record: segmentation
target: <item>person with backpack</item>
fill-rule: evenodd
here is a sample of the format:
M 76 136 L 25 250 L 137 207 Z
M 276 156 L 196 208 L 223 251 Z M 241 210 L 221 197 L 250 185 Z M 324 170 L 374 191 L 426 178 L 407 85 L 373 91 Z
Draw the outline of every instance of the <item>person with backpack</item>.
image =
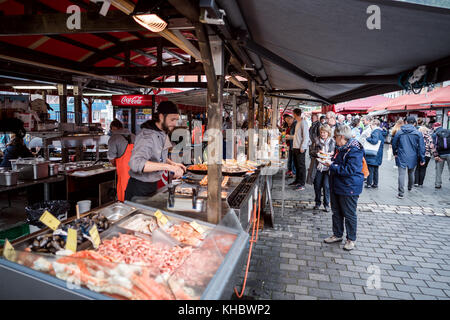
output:
M 406 173 L 408 173 L 408 190 L 410 191 L 413 185 L 415 168 L 418 162 L 421 166 L 425 164 L 425 146 L 423 136 L 416 128 L 415 125 L 416 121 L 414 117 L 410 116 L 406 119 L 406 125 L 403 125 L 393 138 L 392 143 L 393 154 L 395 158 L 398 169 L 398 199 L 404 199 L 404 184 Z
M 370 136 L 366 138 L 366 143 L 375 146 L 379 144 L 378 149 L 373 151 L 371 150 L 365 150 L 365 158 L 367 162 L 368 168 L 370 173 L 367 179 L 366 188 L 378 188 L 378 171 L 379 167 L 382 163 L 383 158 L 383 154 L 384 142 L 387 132 L 380 128 L 380 121 L 377 119 L 373 119 L 371 125 L 372 132 Z
M 415 177 L 414 186 L 417 187 L 423 187 L 423 183 L 425 178 L 427 167 L 432 155 L 432 153 L 434 149 L 433 141 L 431 136 L 429 131 L 432 131 L 425 126 L 422 126 L 417 129 L 422 133 L 424 139 L 425 147 L 425 162 L 424 166 L 419 164 L 416 168 L 415 173 Z
M 447 163 L 448 168 L 450 172 L 450 130 L 442 127 L 440 123 L 436 123 L 433 125 L 434 131 L 432 137 L 435 148 L 433 154 L 436 164 L 435 185 L 436 190 L 442 188 L 442 175 L 445 163 Z
M 128 129 L 124 128 L 122 124 L 118 119 L 114 119 L 110 125 L 111 136 L 108 142 L 108 159 L 112 164 L 116 166 L 117 176 L 117 188 L 116 186 L 118 200 L 123 202 L 125 199 L 125 192 L 129 178 L 129 171 L 130 169 L 128 163 L 130 159 L 134 144 L 135 136 Z

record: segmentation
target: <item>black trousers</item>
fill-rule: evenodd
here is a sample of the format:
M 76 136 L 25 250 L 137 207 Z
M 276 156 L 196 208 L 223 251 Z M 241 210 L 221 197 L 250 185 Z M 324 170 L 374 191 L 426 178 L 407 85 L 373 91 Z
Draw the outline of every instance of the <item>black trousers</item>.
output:
M 415 178 L 414 183 L 419 185 L 423 185 L 424 179 L 425 177 L 428 164 L 431 158 L 432 157 L 425 157 L 425 164 L 422 166 L 418 163 L 415 170 Z
M 143 182 L 134 178 L 130 177 L 127 186 L 125 193 L 125 200 L 132 201 L 133 196 L 134 197 L 140 197 L 151 196 L 155 194 L 157 190 L 157 182 Z
M 296 177 L 295 182 L 300 185 L 303 186 L 305 185 L 306 177 L 306 167 L 305 160 L 306 150 L 302 153 L 301 154 L 300 149 L 292 149 L 293 151 L 294 163 L 296 170 Z

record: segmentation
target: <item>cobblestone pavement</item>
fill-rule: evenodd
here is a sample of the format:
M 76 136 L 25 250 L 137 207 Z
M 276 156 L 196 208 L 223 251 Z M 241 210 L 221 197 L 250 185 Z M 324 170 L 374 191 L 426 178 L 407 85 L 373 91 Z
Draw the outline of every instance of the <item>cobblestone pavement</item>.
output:
M 266 226 L 259 234 L 259 238 L 254 247 L 245 292 L 246 297 L 257 299 L 343 299 L 347 300 L 362 299 L 388 300 L 393 299 L 450 299 L 450 191 L 448 179 L 448 170 L 444 172 L 442 189 L 434 190 L 434 164 L 430 163 L 424 188 L 420 190 L 414 189 L 401 200 L 396 198 L 396 171 L 393 167 L 393 162 L 385 162 L 385 167 L 380 168 L 380 188 L 376 190 L 364 190 L 358 204 L 358 224 L 356 248 L 350 252 L 342 250 L 343 244 L 326 244 L 322 240 L 332 234 L 331 213 L 321 212 L 315 216 L 312 211 L 314 194 L 311 187 L 307 186 L 306 191 L 296 192 L 287 187 L 285 194 L 285 212 L 281 217 L 281 174 L 274 177 L 273 196 L 274 200 L 275 224 L 274 229 Z M 245 265 L 241 275 L 240 290 L 245 270 Z

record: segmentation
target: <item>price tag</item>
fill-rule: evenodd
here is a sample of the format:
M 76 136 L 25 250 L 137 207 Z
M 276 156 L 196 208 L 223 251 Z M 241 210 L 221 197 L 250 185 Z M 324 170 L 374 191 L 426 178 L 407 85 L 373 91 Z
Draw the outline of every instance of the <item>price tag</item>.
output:
M 190 224 L 192 228 L 193 228 L 198 232 L 201 234 L 205 233 L 205 229 L 195 221 L 192 221 Z
M 168 222 L 168 220 L 165 215 L 160 212 L 160 210 L 158 210 L 155 212 L 155 216 L 163 226 L 164 225 Z
M 91 237 L 95 248 L 98 248 L 101 242 L 100 238 L 96 225 L 94 225 L 89 231 L 89 233 Z
M 13 247 L 8 240 L 9 239 L 6 239 L 3 250 L 3 256 L 8 260 L 14 262 L 16 258 L 16 253 Z
M 47 211 L 45 211 L 43 215 L 40 217 L 39 221 L 40 221 L 46 225 L 48 227 L 53 230 L 56 230 L 60 224 L 60 221 L 49 212 Z
M 69 250 L 75 253 L 77 249 L 77 230 L 70 228 L 68 228 L 66 244 L 66 250 Z

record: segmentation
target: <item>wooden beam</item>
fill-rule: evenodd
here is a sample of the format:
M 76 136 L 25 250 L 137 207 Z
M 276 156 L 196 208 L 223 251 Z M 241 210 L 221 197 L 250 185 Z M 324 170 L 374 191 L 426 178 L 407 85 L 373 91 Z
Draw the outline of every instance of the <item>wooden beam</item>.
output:
M 63 13 L 49 13 L 33 15 L 9 15 L 3 16 L 0 20 L 0 35 L 16 36 L 23 35 L 52 35 L 72 33 L 92 33 L 115 32 L 143 31 L 147 30 L 135 22 L 133 18 L 125 16 L 122 12 L 115 10 L 110 10 L 106 16 L 98 15 L 94 16 L 90 13 L 86 12 L 80 12 L 80 29 L 73 29 L 71 30 L 67 28 L 67 20 L 70 15 Z
M 202 63 L 197 63 L 193 64 L 187 63 L 187 64 L 172 66 L 171 65 L 165 66 L 139 67 L 126 68 L 122 67 L 97 67 L 91 68 L 91 71 L 97 74 L 104 75 L 110 75 L 133 76 L 144 76 L 155 77 L 165 75 L 169 76 L 174 75 L 200 75 L 204 74 L 203 66 Z
M 96 36 L 98 36 L 117 45 L 102 50 L 102 55 L 96 53 L 82 62 L 88 65 L 94 65 L 98 62 L 104 59 L 104 55 L 110 56 L 114 56 L 125 51 L 128 47 L 131 50 L 136 51 L 136 49 L 141 49 L 145 48 L 156 47 L 159 41 L 162 41 L 163 46 L 173 47 L 172 43 L 166 40 L 160 40 L 162 38 L 156 37 L 151 37 L 144 40 L 133 40 L 122 42 L 118 39 L 110 35 L 101 34 Z
M 205 82 L 145 82 L 145 84 L 157 88 L 207 88 L 207 83 Z

